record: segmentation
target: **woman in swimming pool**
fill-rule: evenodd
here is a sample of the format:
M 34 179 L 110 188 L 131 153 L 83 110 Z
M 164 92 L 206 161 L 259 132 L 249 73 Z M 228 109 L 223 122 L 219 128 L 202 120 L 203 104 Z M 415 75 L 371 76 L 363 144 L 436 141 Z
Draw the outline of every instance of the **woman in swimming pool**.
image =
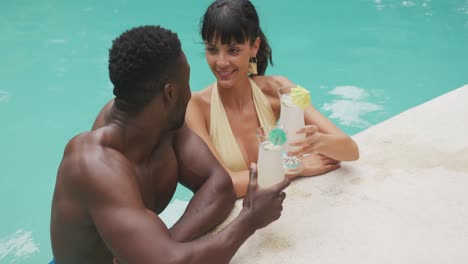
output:
M 230 174 L 239 198 L 245 194 L 248 181 L 248 164 L 257 161 L 258 153 L 258 142 L 255 132 L 259 126 L 274 126 L 279 118 L 280 110 L 280 100 L 278 92 L 281 87 L 294 84 L 285 77 L 264 75 L 269 62 L 272 63 L 272 52 L 267 40 L 260 27 L 259 19 L 255 8 L 249 0 L 216 0 L 209 6 L 202 19 L 201 35 L 205 45 L 207 62 L 217 81 L 198 93 L 193 94 L 187 110 L 186 121 L 189 127 L 201 137 Z M 289 177 L 318 175 L 339 168 L 341 161 L 350 161 L 358 159 L 359 153 L 356 143 L 310 104 L 305 110 L 305 127 L 297 132 L 305 134 L 305 139 L 296 142 L 299 150 L 290 154 L 295 155 L 310 154 L 301 158 L 304 164 L 304 171 L 298 175 L 289 175 Z

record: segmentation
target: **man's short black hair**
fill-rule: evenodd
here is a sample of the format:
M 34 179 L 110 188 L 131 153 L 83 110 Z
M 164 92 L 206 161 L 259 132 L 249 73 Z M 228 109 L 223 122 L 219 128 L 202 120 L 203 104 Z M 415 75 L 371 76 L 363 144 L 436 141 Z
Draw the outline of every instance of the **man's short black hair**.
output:
M 109 71 L 110 79 L 114 86 L 113 92 L 116 97 L 114 105 L 120 110 L 129 113 L 136 113 L 143 109 L 163 87 L 172 76 L 181 54 L 181 45 L 179 40 L 177 34 L 159 26 L 139 26 L 131 29 L 125 32 L 115 39 L 109 53 Z

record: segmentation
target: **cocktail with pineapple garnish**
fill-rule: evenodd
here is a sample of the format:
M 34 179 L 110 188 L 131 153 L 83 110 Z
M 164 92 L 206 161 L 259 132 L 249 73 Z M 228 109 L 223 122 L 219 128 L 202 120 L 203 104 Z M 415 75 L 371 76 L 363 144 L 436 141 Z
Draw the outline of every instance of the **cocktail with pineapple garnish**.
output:
M 304 115 L 304 111 L 307 106 L 310 105 L 310 92 L 301 86 L 294 85 L 280 88 L 279 93 L 281 105 L 280 119 L 278 123 L 286 132 L 288 136 L 285 149 L 287 151 L 296 151 L 298 147 L 289 145 L 290 143 L 305 138 L 305 134 L 298 134 L 297 131 L 305 127 Z M 285 156 L 283 160 L 284 169 L 286 174 L 296 174 L 301 173 L 304 169 L 302 161 L 295 156 Z

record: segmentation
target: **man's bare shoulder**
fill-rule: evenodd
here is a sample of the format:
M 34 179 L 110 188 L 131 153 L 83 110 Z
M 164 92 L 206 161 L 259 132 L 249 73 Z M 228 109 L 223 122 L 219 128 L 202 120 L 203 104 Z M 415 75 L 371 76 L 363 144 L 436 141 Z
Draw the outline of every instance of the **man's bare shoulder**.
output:
M 106 145 L 102 137 L 100 129 L 83 133 L 70 140 L 65 149 L 63 158 L 58 171 L 57 184 L 61 184 L 61 189 L 66 189 L 80 196 L 94 193 L 110 187 L 109 183 L 118 184 L 118 182 L 126 181 L 133 172 L 128 160 L 119 152 L 112 148 Z

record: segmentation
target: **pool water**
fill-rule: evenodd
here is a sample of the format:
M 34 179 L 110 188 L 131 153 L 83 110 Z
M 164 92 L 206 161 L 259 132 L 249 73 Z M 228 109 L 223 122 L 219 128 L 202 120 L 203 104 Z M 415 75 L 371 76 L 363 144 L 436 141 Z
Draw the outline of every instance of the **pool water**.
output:
M 0 5 L 0 57 L 3 64 L 0 73 L 0 197 L 1 201 L 0 244 L 0 263 L 46 263 L 52 258 L 49 236 L 50 205 L 56 172 L 66 142 L 77 133 L 88 130 L 102 105 L 111 98 L 112 86 L 107 75 L 107 56 L 112 40 L 123 31 L 133 26 L 148 24 L 159 24 L 178 32 L 191 67 L 191 86 L 194 91 L 201 89 L 214 80 L 204 60 L 204 49 L 198 33 L 200 16 L 211 1 L 131 1 L 125 0 L 103 1 L 61 1 L 57 0 L 29 1 L 4 0 Z M 354 134 L 410 108 L 468 83 L 468 0 L 419 0 L 407 1 L 385 0 L 312 1 L 308 0 L 287 1 L 253 0 L 259 12 L 263 27 L 273 49 L 275 67 L 269 68 L 268 73 L 282 75 L 311 90 L 314 105 L 350 135 Z M 168 225 L 173 223 L 184 207 L 191 195 L 185 188 L 179 188 L 169 211 L 163 217 Z

